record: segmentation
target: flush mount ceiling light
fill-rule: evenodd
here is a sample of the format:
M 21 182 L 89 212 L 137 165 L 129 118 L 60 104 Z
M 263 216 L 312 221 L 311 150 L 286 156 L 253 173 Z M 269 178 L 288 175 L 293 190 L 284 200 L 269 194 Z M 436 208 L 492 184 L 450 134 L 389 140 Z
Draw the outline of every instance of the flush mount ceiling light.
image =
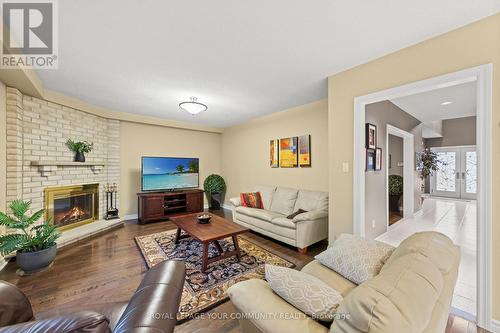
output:
M 190 101 L 183 102 L 179 104 L 179 107 L 183 110 L 193 115 L 196 115 L 208 109 L 208 107 L 204 104 L 197 102 L 197 98 L 195 97 L 190 97 Z
M 444 101 L 446 102 L 442 102 L 441 105 L 444 106 L 454 103 L 450 101 Z

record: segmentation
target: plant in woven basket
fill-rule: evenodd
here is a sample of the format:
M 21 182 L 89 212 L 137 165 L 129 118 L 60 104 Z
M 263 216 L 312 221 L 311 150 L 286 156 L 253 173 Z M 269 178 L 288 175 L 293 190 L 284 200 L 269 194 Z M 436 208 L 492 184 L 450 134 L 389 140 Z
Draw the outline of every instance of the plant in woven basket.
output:
M 220 175 L 212 174 L 205 179 L 204 184 L 204 189 L 210 199 L 210 210 L 215 210 L 220 209 L 220 206 L 222 194 L 226 190 L 226 185 L 224 179 Z

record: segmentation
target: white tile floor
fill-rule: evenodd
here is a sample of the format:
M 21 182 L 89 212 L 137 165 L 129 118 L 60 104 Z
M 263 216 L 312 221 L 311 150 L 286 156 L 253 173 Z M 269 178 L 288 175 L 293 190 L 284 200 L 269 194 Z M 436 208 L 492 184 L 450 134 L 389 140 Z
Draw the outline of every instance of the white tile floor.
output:
M 434 198 L 427 198 L 424 202 L 422 210 L 416 214 L 413 218 L 406 219 L 398 222 L 387 232 L 378 237 L 377 240 L 396 246 L 407 237 L 419 231 L 437 231 L 445 234 L 453 240 L 461 249 L 461 260 L 458 279 L 455 289 L 452 303 L 452 307 L 456 309 L 458 313 L 465 312 L 464 316 L 471 318 L 475 317 L 476 313 L 476 201 L 464 201 Z

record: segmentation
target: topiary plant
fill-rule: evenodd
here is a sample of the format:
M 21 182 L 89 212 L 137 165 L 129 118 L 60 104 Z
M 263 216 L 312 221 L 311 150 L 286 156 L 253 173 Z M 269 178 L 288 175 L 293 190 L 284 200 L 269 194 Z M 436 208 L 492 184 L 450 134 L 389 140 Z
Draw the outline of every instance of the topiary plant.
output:
M 204 184 L 204 189 L 206 193 L 210 194 L 221 193 L 225 191 L 226 187 L 226 185 L 224 179 L 219 175 L 215 174 L 211 174 L 205 179 Z
M 398 175 L 390 175 L 389 178 L 389 195 L 398 196 L 402 195 L 403 193 L 403 177 Z

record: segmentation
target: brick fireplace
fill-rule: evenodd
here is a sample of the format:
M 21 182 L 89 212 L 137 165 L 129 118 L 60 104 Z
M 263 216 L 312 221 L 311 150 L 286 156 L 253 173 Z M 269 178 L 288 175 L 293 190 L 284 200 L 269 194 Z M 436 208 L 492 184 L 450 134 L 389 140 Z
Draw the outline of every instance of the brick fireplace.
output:
M 48 217 L 53 217 L 56 224 L 60 223 L 60 229 L 63 233 L 63 239 L 68 234 L 78 238 L 108 228 L 113 222 L 103 220 L 105 212 L 105 196 L 97 193 L 103 193 L 106 183 L 116 183 L 119 189 L 120 181 L 120 121 L 109 119 L 26 95 L 16 89 L 7 87 L 7 191 L 6 202 L 7 206 L 15 199 L 31 200 L 33 211 L 43 208 L 48 210 Z M 73 153 L 64 145 L 68 138 L 79 140 L 86 140 L 94 143 L 94 150 L 87 154 L 85 163 L 73 162 Z M 90 185 L 95 192 L 83 202 L 84 197 L 80 196 L 70 199 L 59 198 L 60 190 L 66 187 L 88 189 Z M 71 208 L 72 212 L 63 212 L 68 206 L 81 204 L 91 204 L 90 213 Z

